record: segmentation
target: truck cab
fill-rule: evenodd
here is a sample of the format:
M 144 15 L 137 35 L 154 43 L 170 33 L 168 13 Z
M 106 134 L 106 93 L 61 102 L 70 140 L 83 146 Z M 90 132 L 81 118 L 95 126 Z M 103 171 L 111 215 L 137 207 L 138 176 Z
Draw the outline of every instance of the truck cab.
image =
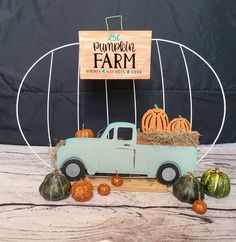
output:
M 129 174 L 134 172 L 134 164 L 136 147 L 137 134 L 135 125 L 131 123 L 120 122 L 118 123 L 114 123 L 110 124 L 104 132 L 101 137 L 101 142 L 103 142 L 104 146 L 102 144 L 100 147 L 100 151 L 103 152 L 102 159 L 104 160 L 102 163 L 102 167 L 99 167 L 100 172 L 105 173 L 107 172 L 114 173 L 114 168 L 116 168 L 119 173 Z

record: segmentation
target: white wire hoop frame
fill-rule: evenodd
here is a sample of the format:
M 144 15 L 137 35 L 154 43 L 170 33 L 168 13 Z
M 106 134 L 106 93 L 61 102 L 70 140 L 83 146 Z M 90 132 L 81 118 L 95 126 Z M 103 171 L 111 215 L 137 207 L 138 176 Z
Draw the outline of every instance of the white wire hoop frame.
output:
M 222 96 L 223 104 L 223 111 L 221 124 L 218 132 L 215 139 L 206 152 L 202 156 L 198 161 L 199 162 L 210 152 L 216 143 L 222 131 L 225 122 L 226 112 L 226 100 L 224 90 L 221 82 L 216 72 L 210 64 L 200 55 L 196 52 L 190 48 L 180 43 L 173 41 L 165 39 L 154 38 L 151 40 L 156 42 L 159 60 L 160 65 L 161 75 L 162 88 L 164 91 L 164 80 L 160 49 L 158 43 L 159 42 L 164 42 L 172 44 L 179 46 L 183 57 L 186 71 L 189 88 L 190 100 L 190 122 L 192 122 L 192 104 L 191 83 L 188 68 L 187 62 L 183 50 L 187 50 L 202 60 L 210 69 L 213 73 L 219 84 Z M 47 124 L 49 141 L 50 147 L 51 145 L 50 131 L 49 124 L 49 101 L 50 87 L 52 70 L 53 58 L 53 54 L 58 50 L 69 47 L 78 45 L 79 47 L 79 42 L 75 42 L 61 46 L 51 50 L 42 56 L 36 61 L 33 64 L 27 71 L 24 76 L 21 82 L 17 93 L 16 106 L 16 117 L 18 126 L 21 134 L 25 142 L 35 156 L 47 166 L 53 168 L 50 164 L 41 158 L 32 147 L 25 136 L 20 122 L 19 113 L 19 102 L 21 90 L 24 83 L 29 73 L 42 59 L 51 54 L 51 58 L 49 76 L 48 94 L 47 103 Z M 77 101 L 77 120 L 79 124 L 79 81 L 80 83 L 79 76 L 79 63 L 78 65 L 78 78 Z M 135 104 L 135 122 L 137 117 L 136 102 Z M 163 104 L 165 104 L 165 94 L 163 90 Z M 132 86 L 135 88 L 135 85 Z

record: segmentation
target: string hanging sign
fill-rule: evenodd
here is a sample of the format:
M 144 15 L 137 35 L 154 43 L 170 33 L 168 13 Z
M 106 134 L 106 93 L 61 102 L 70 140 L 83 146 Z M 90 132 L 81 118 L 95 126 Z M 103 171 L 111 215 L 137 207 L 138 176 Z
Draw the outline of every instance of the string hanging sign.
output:
M 80 51 L 79 49 L 80 71 L 80 78 L 83 79 L 150 79 L 150 69 L 151 49 L 152 31 L 79 31 Z

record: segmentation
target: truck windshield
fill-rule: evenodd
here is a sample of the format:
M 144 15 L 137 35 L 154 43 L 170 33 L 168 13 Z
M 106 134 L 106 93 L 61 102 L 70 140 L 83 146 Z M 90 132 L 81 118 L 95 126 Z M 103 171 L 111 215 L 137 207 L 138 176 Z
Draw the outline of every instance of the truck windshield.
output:
M 104 127 L 100 130 L 97 132 L 97 137 L 100 138 L 105 130 L 107 126 Z

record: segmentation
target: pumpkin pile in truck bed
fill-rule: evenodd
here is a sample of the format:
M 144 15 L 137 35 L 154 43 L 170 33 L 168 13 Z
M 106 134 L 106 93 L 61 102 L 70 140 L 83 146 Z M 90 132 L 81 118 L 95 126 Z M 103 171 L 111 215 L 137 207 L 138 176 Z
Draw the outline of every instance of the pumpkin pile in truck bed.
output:
M 199 145 L 199 139 L 200 135 L 197 131 L 193 131 L 190 123 L 187 119 L 180 116 L 170 121 L 169 120 L 168 116 L 164 110 L 160 108 L 156 105 L 154 105 L 154 108 L 148 110 L 143 114 L 141 126 L 143 132 L 138 132 L 137 139 L 138 144 L 160 145 L 183 146 L 195 146 L 195 147 Z

